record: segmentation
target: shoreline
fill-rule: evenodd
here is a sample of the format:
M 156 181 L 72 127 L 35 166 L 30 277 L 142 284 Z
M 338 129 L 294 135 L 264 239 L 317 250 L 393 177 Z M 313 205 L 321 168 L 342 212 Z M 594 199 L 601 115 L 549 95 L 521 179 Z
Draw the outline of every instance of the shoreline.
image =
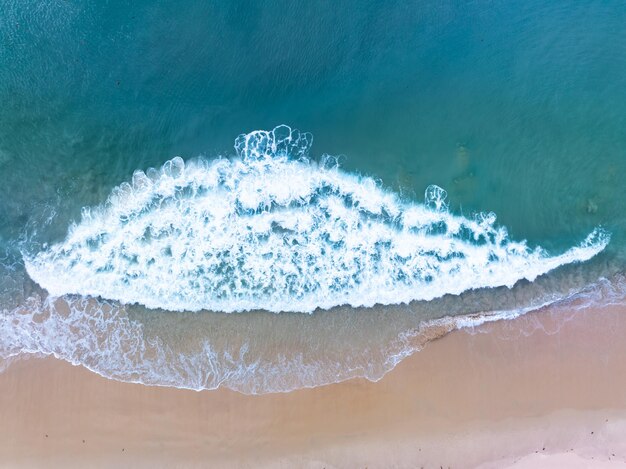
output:
M 591 463 L 608 467 L 626 463 L 626 363 L 619 359 L 626 354 L 626 304 L 568 312 L 562 307 L 532 312 L 514 319 L 487 323 L 472 329 L 458 329 L 432 342 L 403 361 L 377 383 L 361 379 L 309 389 L 269 395 L 245 395 L 226 389 L 200 392 L 111 381 L 86 370 L 52 358 L 18 360 L 0 374 L 0 463 L 16 466 L 38 466 L 44 461 L 54 466 L 121 465 L 165 467 L 176 463 L 183 466 L 254 467 L 420 467 L 583 467 Z

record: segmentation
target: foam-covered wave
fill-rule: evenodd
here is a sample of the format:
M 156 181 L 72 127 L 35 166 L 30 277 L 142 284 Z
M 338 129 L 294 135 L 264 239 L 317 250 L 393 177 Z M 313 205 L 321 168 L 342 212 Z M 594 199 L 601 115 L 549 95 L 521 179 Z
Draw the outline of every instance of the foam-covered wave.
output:
M 313 137 L 281 125 L 272 131 L 258 131 L 238 137 L 235 146 L 237 157 L 212 161 L 171 159 L 160 170 L 136 171 L 131 181 L 116 188 L 102 207 L 84 210 L 81 221 L 70 227 L 66 240 L 25 259 L 28 274 L 54 296 L 69 294 L 90 295 L 176 311 L 211 310 L 229 312 L 255 310 L 311 312 L 317 308 L 328 309 L 338 305 L 367 306 L 427 300 L 472 289 L 513 285 L 521 279 L 532 280 L 564 264 L 586 261 L 604 249 L 610 238 L 603 230 L 594 230 L 580 245 L 552 257 L 540 247 L 531 249 L 526 243 L 510 240 L 505 227 L 496 226 L 494 213 L 483 213 L 469 219 L 448 212 L 445 191 L 435 185 L 427 188 L 423 205 L 403 200 L 370 178 L 344 172 L 330 156 L 317 163 L 307 159 Z

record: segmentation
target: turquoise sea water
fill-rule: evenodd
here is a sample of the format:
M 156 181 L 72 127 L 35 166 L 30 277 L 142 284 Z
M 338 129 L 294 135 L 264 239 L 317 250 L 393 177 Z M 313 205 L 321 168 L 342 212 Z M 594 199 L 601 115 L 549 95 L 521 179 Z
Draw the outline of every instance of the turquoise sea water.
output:
M 574 296 L 582 304 L 623 299 L 626 257 L 626 10 L 621 2 L 344 2 L 132 2 L 0 2 L 0 357 L 7 359 L 29 353 L 52 354 L 116 379 L 199 389 L 223 385 L 247 392 L 282 391 L 363 376 L 377 380 L 415 349 L 424 322 L 450 316 L 507 311 L 509 315 Z M 262 141 L 255 129 L 269 131 L 282 124 L 312 134 L 303 141 L 282 142 L 286 128 Z M 447 190 L 447 211 L 423 194 L 432 184 Z M 258 145 L 237 152 L 233 146 L 241 133 Z M 132 174 L 139 169 L 147 174 L 146 181 Z M 495 239 L 506 230 L 504 245 Z

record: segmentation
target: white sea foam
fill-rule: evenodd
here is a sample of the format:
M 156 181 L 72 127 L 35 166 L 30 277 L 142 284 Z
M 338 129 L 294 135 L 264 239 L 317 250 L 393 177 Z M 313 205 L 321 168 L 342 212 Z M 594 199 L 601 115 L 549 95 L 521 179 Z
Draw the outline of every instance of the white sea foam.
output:
M 328 157 L 318 164 L 307 159 L 313 137 L 281 126 L 271 131 L 258 131 L 238 137 L 235 146 L 237 157 L 212 161 L 171 159 L 160 170 L 136 171 L 131 181 L 115 188 L 104 206 L 83 210 L 82 221 L 70 227 L 66 240 L 24 259 L 29 275 L 52 295 L 76 294 L 95 296 L 175 311 L 209 310 L 228 312 L 255 310 L 310 312 L 342 305 L 357 307 L 427 300 L 472 289 L 513 285 L 523 278 L 530 281 L 562 265 L 588 260 L 604 249 L 610 236 L 597 228 L 579 245 L 557 255 L 509 239 L 506 228 L 496 225 L 493 212 L 468 218 L 448 212 L 445 191 L 435 185 L 427 188 L 423 205 L 403 200 L 370 178 L 344 172 Z
M 339 354 L 325 355 L 325 350 L 315 345 L 316 340 L 292 354 L 277 347 L 275 331 L 260 331 L 264 321 L 256 321 L 252 330 L 268 340 L 255 341 L 262 346 L 252 351 L 249 347 L 250 336 L 233 345 L 242 333 L 234 329 L 227 340 L 220 340 L 228 331 L 213 327 L 214 337 L 202 337 L 190 350 L 187 343 L 190 337 L 183 336 L 172 342 L 150 333 L 140 321 L 133 320 L 124 306 L 117 303 L 72 296 L 58 298 L 33 296 L 13 311 L 0 311 L 0 371 L 17 357 L 51 355 L 76 365 L 81 365 L 105 377 L 126 382 L 200 390 L 224 387 L 251 394 L 281 392 L 339 382 L 356 377 L 377 381 L 404 359 L 422 348 L 428 341 L 454 329 L 478 326 L 486 322 L 512 318 L 552 303 L 551 311 L 561 313 L 588 307 L 602 307 L 615 304 L 623 305 L 626 300 L 626 277 L 619 275 L 610 280 L 602 279 L 553 303 L 549 300 L 541 300 L 521 309 L 497 311 L 425 321 L 411 314 L 415 321 L 413 326 L 396 328 L 397 332 L 389 340 L 373 339 L 376 335 L 372 327 L 385 328 L 388 324 L 385 315 L 373 315 L 380 322 L 363 324 L 364 329 L 352 330 L 352 336 L 364 336 L 368 345 L 361 348 L 339 343 Z M 305 325 L 309 316 L 297 315 L 299 325 Z M 205 320 L 224 316 L 205 313 Z

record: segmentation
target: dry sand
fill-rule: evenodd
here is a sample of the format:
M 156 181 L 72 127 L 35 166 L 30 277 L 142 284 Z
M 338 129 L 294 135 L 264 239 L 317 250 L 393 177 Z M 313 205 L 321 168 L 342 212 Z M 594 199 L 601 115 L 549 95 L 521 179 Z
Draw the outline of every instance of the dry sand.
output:
M 347 467 L 423 467 L 428 468 L 499 467 L 527 468 L 548 467 L 578 468 L 626 466 L 626 305 L 574 313 L 542 311 L 513 320 L 484 325 L 473 331 L 457 331 L 429 344 L 423 351 L 414 354 L 376 384 L 361 380 L 283 394 L 247 396 L 227 390 L 198 392 L 114 382 L 52 358 L 17 361 L 0 375 L 0 466 L 125 467 Z

